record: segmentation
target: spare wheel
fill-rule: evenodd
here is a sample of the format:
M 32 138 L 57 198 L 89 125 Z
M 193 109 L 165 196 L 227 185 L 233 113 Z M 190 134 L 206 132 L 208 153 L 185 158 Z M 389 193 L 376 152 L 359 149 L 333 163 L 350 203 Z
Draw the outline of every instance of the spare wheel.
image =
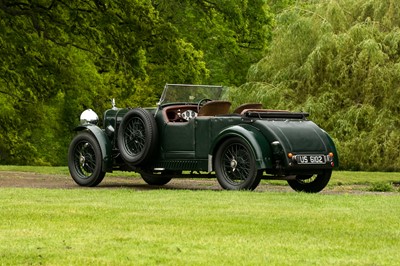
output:
M 135 108 L 126 113 L 119 127 L 117 141 L 121 156 L 127 163 L 135 166 L 139 164 L 144 163 L 153 155 L 155 149 L 158 136 L 156 123 L 154 117 L 147 111 L 141 108 Z

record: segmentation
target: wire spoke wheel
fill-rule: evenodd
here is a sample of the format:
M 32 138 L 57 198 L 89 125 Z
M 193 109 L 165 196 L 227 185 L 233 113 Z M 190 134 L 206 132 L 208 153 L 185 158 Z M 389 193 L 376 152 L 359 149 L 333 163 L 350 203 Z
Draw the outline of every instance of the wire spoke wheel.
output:
M 102 169 L 103 163 L 102 154 L 99 146 L 96 139 L 90 133 L 84 132 L 79 134 L 75 137 L 71 143 L 68 154 L 68 165 L 70 173 L 75 182 L 79 185 L 84 186 L 96 186 L 104 179 L 105 173 Z
M 133 117 L 132 119 L 127 122 L 127 126 L 125 131 L 124 134 L 125 135 L 124 142 L 125 147 L 128 152 L 131 156 L 136 156 L 142 152 L 144 148 L 145 144 L 146 133 L 145 132 L 144 122 L 141 118 L 137 117 Z
M 74 164 L 77 171 L 77 172 L 81 174 L 81 178 L 86 179 L 88 178 L 94 173 L 96 165 L 96 157 L 95 152 L 92 145 L 86 141 L 82 141 L 77 144 L 74 155 Z
M 230 179 L 228 179 L 231 183 L 236 184 L 240 184 L 244 182 L 248 176 L 251 168 L 250 161 L 250 157 L 248 152 L 242 144 L 234 143 L 227 148 L 223 159 L 223 163 L 226 175 Z
M 232 138 L 224 142 L 219 149 L 216 155 L 215 168 L 218 180 L 221 186 L 226 189 L 237 190 L 243 189 L 244 190 L 252 190 L 256 188 L 260 181 L 260 176 L 255 164 L 255 157 L 249 145 L 245 141 L 240 138 Z
M 156 123 L 154 118 L 147 110 L 140 108 L 135 108 L 126 113 L 118 129 L 118 139 L 117 144 L 123 159 L 130 165 L 136 165 L 147 162 L 153 154 L 157 146 L 156 142 L 158 137 Z

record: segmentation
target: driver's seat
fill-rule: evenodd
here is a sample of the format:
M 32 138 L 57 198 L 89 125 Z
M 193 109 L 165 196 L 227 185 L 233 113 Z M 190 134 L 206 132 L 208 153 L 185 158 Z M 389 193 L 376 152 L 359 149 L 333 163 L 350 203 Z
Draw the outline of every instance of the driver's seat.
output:
M 208 102 L 201 107 L 199 111 L 198 116 L 212 116 L 228 114 L 231 104 L 229 101 L 226 101 L 215 100 Z

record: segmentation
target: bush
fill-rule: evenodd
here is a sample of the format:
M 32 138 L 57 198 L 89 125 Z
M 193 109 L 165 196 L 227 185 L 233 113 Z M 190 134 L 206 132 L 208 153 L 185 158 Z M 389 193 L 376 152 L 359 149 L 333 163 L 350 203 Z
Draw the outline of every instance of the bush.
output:
M 381 182 L 377 183 L 371 184 L 369 188 L 368 187 L 368 191 L 381 192 L 390 192 L 394 191 L 394 189 L 392 183 Z

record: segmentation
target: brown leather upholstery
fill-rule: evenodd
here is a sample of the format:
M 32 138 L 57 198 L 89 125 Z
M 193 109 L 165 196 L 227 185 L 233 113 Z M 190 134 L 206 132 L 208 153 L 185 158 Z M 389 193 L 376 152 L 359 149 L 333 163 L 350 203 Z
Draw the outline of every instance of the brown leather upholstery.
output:
M 233 113 L 240 114 L 241 114 L 243 110 L 248 109 L 262 109 L 263 107 L 261 103 L 247 103 L 242 105 L 241 105 L 235 109 Z
M 229 108 L 230 110 L 231 103 L 227 101 L 220 101 L 214 100 L 216 101 L 212 101 L 208 102 L 201 107 L 199 111 L 198 116 L 211 116 L 227 114 L 229 113 Z
M 290 112 L 287 110 L 283 110 L 267 109 L 244 109 L 241 113 L 242 115 L 246 113 L 247 112 L 251 112 L 264 113 L 266 112 L 271 113 L 275 113 Z

